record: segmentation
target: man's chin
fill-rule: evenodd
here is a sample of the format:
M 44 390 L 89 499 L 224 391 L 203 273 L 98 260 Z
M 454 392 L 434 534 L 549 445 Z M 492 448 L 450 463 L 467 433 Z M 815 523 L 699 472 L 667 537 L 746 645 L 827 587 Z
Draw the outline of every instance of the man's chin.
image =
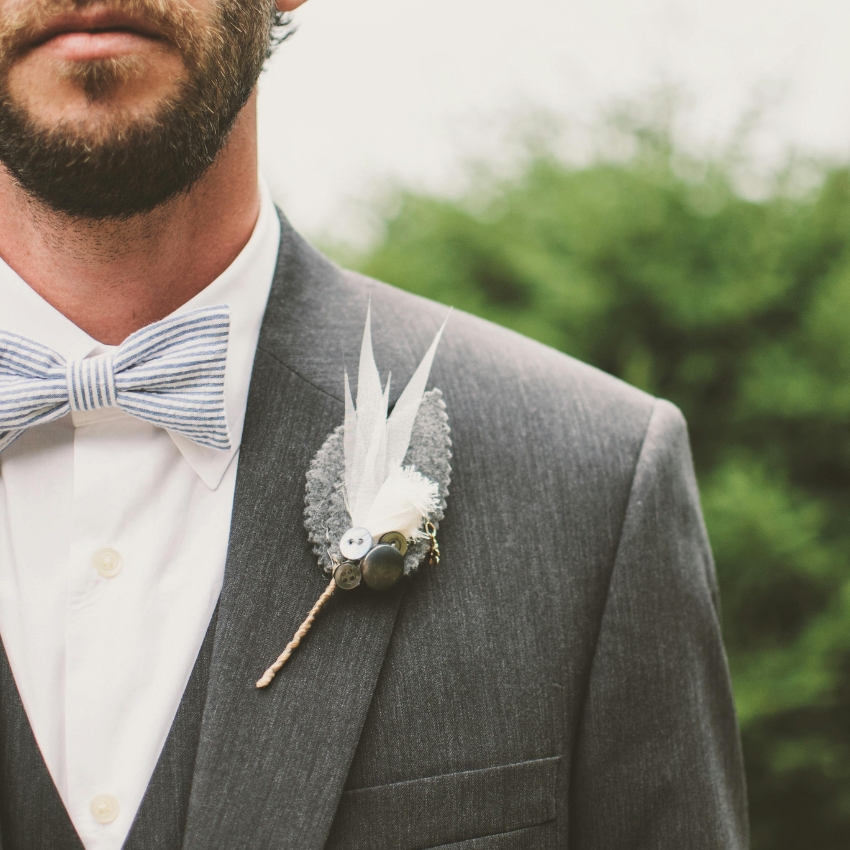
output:
M 19 106 L 19 113 L 23 124 L 33 136 L 33 144 L 43 144 L 46 139 L 65 150 L 90 151 L 96 156 L 103 156 L 105 151 L 119 151 L 130 137 L 139 137 L 156 125 L 165 107 L 162 103 L 143 104 L 135 103 L 131 108 L 123 104 L 121 97 L 97 81 L 89 84 L 90 88 L 76 108 L 66 110 L 59 116 L 52 112 L 45 115 L 38 111 Z
M 126 104 L 128 89 L 139 89 L 138 82 L 143 81 L 147 63 L 139 55 L 129 54 L 128 55 L 81 62 L 66 63 L 61 72 L 66 81 L 81 92 L 89 104 L 98 105 L 104 108 L 116 108 L 127 111 Z
M 179 55 L 159 55 L 155 57 L 137 53 L 120 55 L 82 61 L 69 61 L 55 58 L 45 62 L 43 57 L 28 57 L 14 64 L 8 71 L 7 88 L 9 98 L 37 124 L 45 128 L 57 127 L 68 125 L 98 127 L 111 124 L 126 125 L 127 120 L 141 120 L 154 115 L 177 97 L 189 71 Z
M 191 186 L 211 162 L 210 155 L 200 155 L 182 118 L 186 112 L 173 103 L 160 103 L 146 109 L 126 109 L 103 88 L 93 96 L 87 96 L 82 107 L 67 113 L 59 120 L 48 120 L 8 98 L 0 113 L 0 159 L 23 191 L 42 206 L 71 217 L 96 220 L 125 219 L 151 211 Z
M 130 113 L 110 105 L 108 101 L 99 102 L 94 102 L 86 109 L 68 115 L 58 124 L 40 121 L 37 116 L 29 116 L 27 126 L 41 145 L 47 140 L 56 149 L 67 151 L 77 151 L 81 154 L 89 150 L 94 157 L 108 157 L 124 149 L 123 141 L 132 136 L 137 136 L 156 123 L 156 115 L 134 112 Z

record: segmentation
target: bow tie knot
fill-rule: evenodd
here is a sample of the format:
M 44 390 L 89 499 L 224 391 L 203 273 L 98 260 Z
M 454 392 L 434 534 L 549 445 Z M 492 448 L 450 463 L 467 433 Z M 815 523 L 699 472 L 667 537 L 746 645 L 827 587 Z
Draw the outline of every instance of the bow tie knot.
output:
M 173 316 L 133 333 L 114 352 L 69 362 L 47 347 L 26 338 L 0 330 L 0 452 L 28 428 L 52 421 L 70 413 L 116 407 L 131 415 L 185 437 L 201 445 L 224 450 L 231 447 L 224 400 L 224 381 L 229 330 L 229 306 L 220 305 Z
M 76 412 L 95 410 L 117 406 L 114 367 L 114 357 L 111 353 L 80 360 L 72 360 L 67 362 L 67 375 L 68 397 L 71 411 Z

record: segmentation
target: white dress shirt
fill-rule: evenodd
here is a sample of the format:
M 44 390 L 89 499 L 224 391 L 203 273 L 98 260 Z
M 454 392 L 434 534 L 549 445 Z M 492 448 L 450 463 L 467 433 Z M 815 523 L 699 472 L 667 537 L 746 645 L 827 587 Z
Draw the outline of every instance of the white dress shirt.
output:
M 31 428 L 0 455 L 0 633 L 32 729 L 50 773 L 86 850 L 119 850 L 127 836 L 161 752 L 209 624 L 222 585 L 240 443 L 254 354 L 278 254 L 280 224 L 266 187 L 262 186 L 261 210 L 251 239 L 226 271 L 176 313 L 227 302 L 231 309 L 231 325 L 225 379 L 226 410 L 233 446 L 229 452 L 206 448 L 114 409 L 71 414 L 55 422 Z M 0 329 L 30 337 L 71 360 L 109 351 L 50 306 L 0 260 Z

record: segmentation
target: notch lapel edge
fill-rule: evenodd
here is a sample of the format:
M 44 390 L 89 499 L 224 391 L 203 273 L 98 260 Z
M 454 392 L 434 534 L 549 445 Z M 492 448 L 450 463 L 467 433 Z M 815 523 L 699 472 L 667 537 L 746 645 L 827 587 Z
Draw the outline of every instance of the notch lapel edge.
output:
M 303 522 L 306 475 L 310 462 L 330 432 L 343 420 L 343 403 L 297 373 L 264 346 L 262 333 L 253 371 L 240 457 L 228 555 L 184 842 L 184 850 L 230 850 L 265 847 L 317 850 L 324 846 L 362 730 L 398 614 L 403 588 L 381 594 L 363 589 L 335 595 L 321 613 L 308 636 L 268 689 L 258 692 L 253 683 L 286 644 L 328 582 L 311 552 Z M 272 299 L 286 287 L 286 251 L 283 243 Z M 287 344 L 299 345 L 297 331 Z

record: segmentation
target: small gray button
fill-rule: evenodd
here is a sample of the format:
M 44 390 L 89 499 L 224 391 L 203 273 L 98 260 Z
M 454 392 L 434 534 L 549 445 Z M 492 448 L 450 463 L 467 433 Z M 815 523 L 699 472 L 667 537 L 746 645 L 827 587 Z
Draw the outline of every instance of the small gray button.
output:
M 343 590 L 351 590 L 359 586 L 361 579 L 361 571 L 359 565 L 349 562 L 344 562 L 336 568 L 334 575 L 334 579 L 337 586 Z
M 372 537 L 370 533 L 366 528 L 361 527 L 357 527 L 348 530 L 342 537 L 339 544 L 340 552 L 345 559 L 354 561 L 362 559 L 369 551 L 372 547 Z

